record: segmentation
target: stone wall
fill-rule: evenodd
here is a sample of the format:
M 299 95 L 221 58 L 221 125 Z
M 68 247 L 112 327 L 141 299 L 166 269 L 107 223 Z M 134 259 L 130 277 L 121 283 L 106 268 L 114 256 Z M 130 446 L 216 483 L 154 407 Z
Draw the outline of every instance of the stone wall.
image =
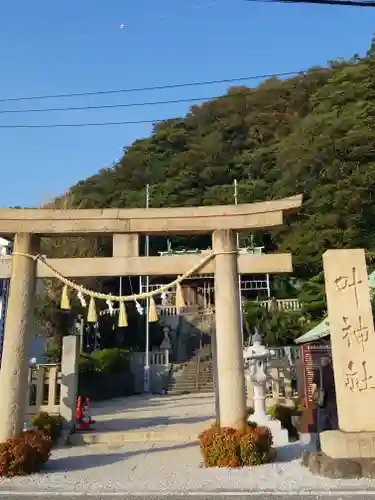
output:
M 167 389 L 170 369 L 170 365 L 150 365 L 150 388 L 152 393 L 163 393 Z M 134 376 L 134 394 L 143 393 L 144 381 L 144 368 L 142 364 L 132 364 L 131 371 Z

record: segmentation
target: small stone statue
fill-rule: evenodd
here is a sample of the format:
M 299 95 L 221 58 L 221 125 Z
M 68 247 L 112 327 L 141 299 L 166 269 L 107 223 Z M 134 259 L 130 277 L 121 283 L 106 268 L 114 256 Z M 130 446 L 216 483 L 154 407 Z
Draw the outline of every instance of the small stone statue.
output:
M 164 338 L 161 345 L 160 344 L 160 349 L 170 350 L 171 348 L 171 344 L 169 332 L 169 329 L 166 325 L 163 329 L 164 333 Z

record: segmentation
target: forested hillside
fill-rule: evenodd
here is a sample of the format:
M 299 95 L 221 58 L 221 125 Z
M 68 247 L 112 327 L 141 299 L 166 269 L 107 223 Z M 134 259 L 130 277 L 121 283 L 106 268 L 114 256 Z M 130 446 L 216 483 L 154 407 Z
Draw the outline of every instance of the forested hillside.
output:
M 373 202 L 375 190 L 375 43 L 365 58 L 355 57 L 351 60 L 331 62 L 327 68 L 313 68 L 305 74 L 285 80 L 271 79 L 254 88 L 235 87 L 222 97 L 192 108 L 187 115 L 156 124 L 150 137 L 134 142 L 115 166 L 104 170 L 72 187 L 68 193 L 69 205 L 89 208 L 114 207 L 144 207 L 145 185 L 150 183 L 152 190 L 152 207 L 233 203 L 233 180 L 238 180 L 239 203 L 278 198 L 299 193 L 304 195 L 303 209 L 280 230 L 262 236 L 268 250 L 291 251 L 294 257 L 295 275 L 304 280 L 317 275 L 322 269 L 321 256 L 326 248 L 363 247 L 371 251 L 375 241 L 375 206 Z M 193 245 L 201 243 L 194 240 Z
M 375 235 L 375 207 L 373 203 L 375 188 L 375 57 L 370 48 L 368 57 L 330 63 L 330 69 L 312 69 L 305 75 L 285 80 L 270 79 L 255 89 L 244 87 L 233 87 L 227 95 L 199 106 L 193 106 L 187 116 L 156 124 L 149 138 L 137 141 L 126 150 L 121 160 L 113 168 L 104 170 L 71 188 L 74 205 L 89 207 L 143 207 L 145 198 L 144 187 L 148 182 L 152 187 L 152 206 L 203 205 L 233 203 L 233 179 L 239 182 L 239 202 L 248 202 L 277 198 L 297 193 L 304 193 L 303 212 L 284 229 L 273 234 L 268 246 L 293 251 L 297 276 L 311 276 L 321 269 L 321 255 L 325 248 L 352 246 L 372 248 Z

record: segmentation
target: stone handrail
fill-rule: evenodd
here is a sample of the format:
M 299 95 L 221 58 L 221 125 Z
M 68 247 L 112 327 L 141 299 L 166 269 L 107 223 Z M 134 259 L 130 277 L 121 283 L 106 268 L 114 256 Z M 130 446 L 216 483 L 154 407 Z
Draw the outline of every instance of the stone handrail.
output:
M 274 347 L 270 346 L 270 348 L 272 352 L 272 359 L 275 360 L 284 360 L 288 362 L 289 364 L 294 365 L 296 360 L 300 358 L 300 350 L 299 346 L 278 347 Z
M 159 316 L 177 316 L 179 311 L 178 311 L 176 306 L 172 305 L 157 305 L 157 311 Z
M 294 299 L 276 299 L 276 301 L 277 305 L 280 310 L 297 310 L 301 309 L 301 305 L 298 299 L 292 298 Z M 272 304 L 272 300 L 270 298 L 269 300 L 265 300 L 260 302 L 260 304 L 266 308 L 268 310 L 270 309 Z
M 268 369 L 267 391 L 266 394 L 267 406 L 271 406 L 278 403 L 291 404 L 298 396 L 297 386 L 298 386 L 297 376 L 291 367 L 279 367 L 270 365 Z M 247 391 L 248 405 L 252 407 L 252 382 L 247 380 Z
M 149 365 L 168 366 L 169 364 L 169 350 L 164 350 L 162 351 L 153 351 L 149 352 Z M 145 360 L 145 352 L 135 352 L 130 354 L 130 361 L 131 363 L 143 365 Z
M 60 365 L 58 364 L 40 364 L 29 368 L 29 385 L 27 395 L 27 400 L 26 413 L 28 417 L 32 416 L 40 411 L 44 411 L 50 414 L 59 414 L 60 395 L 59 388 L 61 380 Z

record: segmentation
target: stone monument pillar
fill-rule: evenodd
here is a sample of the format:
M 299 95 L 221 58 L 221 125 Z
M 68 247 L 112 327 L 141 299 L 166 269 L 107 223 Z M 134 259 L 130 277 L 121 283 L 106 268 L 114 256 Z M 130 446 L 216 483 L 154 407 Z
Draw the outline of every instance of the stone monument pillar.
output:
M 78 368 L 79 348 L 80 340 L 79 336 L 73 335 L 63 337 L 62 348 L 61 371 L 60 413 L 61 417 L 63 417 L 67 425 L 70 429 L 74 428 L 75 422 L 75 415 L 78 387 Z
M 2 363 L 0 373 L 0 393 L 1 397 L 0 408 L 0 443 L 8 438 L 17 435 L 23 428 L 26 400 L 28 389 L 28 380 L 29 362 L 28 355 L 33 336 L 31 329 L 36 282 L 37 261 L 17 253 L 37 254 L 39 241 L 37 237 L 26 233 L 20 233 L 15 236 L 14 252 L 12 262 L 12 270 L 7 311 L 7 318 L 5 326 Z
M 322 451 L 331 458 L 375 458 L 375 420 L 374 416 L 375 404 L 375 335 L 364 249 L 352 250 L 328 250 L 323 257 L 328 313 L 331 337 L 333 367 L 335 380 L 338 414 L 339 430 L 322 432 L 320 438 Z
M 213 249 L 217 254 L 215 258 L 215 308 L 216 330 L 216 353 L 217 357 L 220 425 L 224 427 L 229 427 L 240 429 L 243 425 L 246 417 L 245 384 L 242 345 L 242 336 L 239 312 L 239 296 L 236 242 L 231 230 L 220 230 L 213 233 Z

